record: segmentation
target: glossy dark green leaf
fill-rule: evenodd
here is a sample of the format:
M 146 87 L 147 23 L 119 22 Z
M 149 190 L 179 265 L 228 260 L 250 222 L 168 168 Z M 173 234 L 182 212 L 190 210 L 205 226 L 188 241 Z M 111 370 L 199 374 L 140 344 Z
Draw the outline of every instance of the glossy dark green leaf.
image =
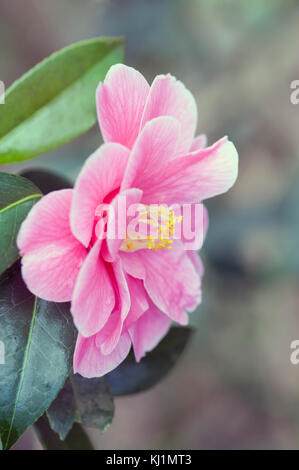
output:
M 4 272 L 7 268 L 13 264 L 19 256 L 18 250 L 16 246 L 16 238 L 21 224 L 34 204 L 42 197 L 41 191 L 30 181 L 20 176 L 4 173 L 0 173 L 0 274 Z
M 193 330 L 188 327 L 172 327 L 167 335 L 156 348 L 145 356 L 138 364 L 132 352 L 123 363 L 114 370 L 105 376 L 109 383 L 114 396 L 125 395 L 131 394 L 147 390 L 155 385 L 166 376 L 176 363 L 182 354 L 192 335 Z
M 88 130 L 96 121 L 95 91 L 98 83 L 104 79 L 107 72 L 112 65 L 123 61 L 124 54 L 122 40 L 118 38 L 97 38 L 74 44 L 52 55 L 37 65 L 13 84 L 6 92 L 5 105 L 0 106 L 0 164 L 28 159 L 56 148 L 68 142 Z
M 22 280 L 18 263 L 0 277 L 0 340 L 5 344 L 5 359 L 4 364 L 0 365 L 0 437 L 4 449 L 10 448 L 24 432 L 27 428 L 37 420 L 51 404 L 64 384 L 70 372 L 76 333 L 69 311 L 69 304 L 59 304 L 46 302 L 35 297 L 28 291 Z
M 114 408 L 113 397 L 106 379 L 100 378 L 86 379 L 77 374 L 71 376 L 55 400 L 47 411 L 47 415 L 52 429 L 58 433 L 61 439 L 65 439 L 75 422 L 79 423 L 105 431 L 107 427 L 111 424 L 114 414 Z

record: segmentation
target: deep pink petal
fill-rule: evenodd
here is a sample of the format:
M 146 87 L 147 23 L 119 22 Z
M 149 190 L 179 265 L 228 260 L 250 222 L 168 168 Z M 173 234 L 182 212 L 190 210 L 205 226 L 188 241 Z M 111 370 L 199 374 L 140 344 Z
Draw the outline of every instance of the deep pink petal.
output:
M 121 183 L 129 155 L 129 150 L 119 144 L 103 144 L 95 153 L 88 158 L 83 167 L 75 184 L 74 193 L 71 210 L 71 227 L 74 235 L 84 246 L 88 247 L 93 231 L 96 208 L 101 204 L 108 195 L 119 188 Z
M 155 202 L 172 204 L 179 203 L 177 204 L 200 202 L 205 199 L 218 195 L 227 191 L 236 181 L 238 170 L 238 154 L 233 144 L 225 138 L 223 138 L 212 146 L 177 158 L 168 163 L 164 169 L 160 174 L 160 179 L 156 181 L 152 186 L 143 187 L 143 203 L 148 204 Z
M 53 192 L 43 197 L 32 209 L 22 225 L 17 240 L 17 244 L 22 256 L 22 275 L 29 290 L 36 295 L 46 300 L 60 302 L 70 301 L 79 270 L 87 254 L 86 250 L 73 236 L 70 229 L 70 209 L 73 191 L 69 189 Z
M 190 150 L 190 152 L 192 152 L 203 149 L 203 148 L 207 147 L 207 142 L 208 144 L 207 136 L 204 134 L 200 134 L 202 135 L 197 136 L 192 143 Z
M 150 87 L 144 77 L 139 72 L 132 68 L 121 64 L 118 64 L 111 67 L 105 79 L 104 83 L 100 83 L 97 90 L 97 109 L 99 122 L 102 134 L 105 142 L 117 142 L 129 148 L 132 147 L 138 135 L 142 115 Z
M 145 356 L 146 352 L 153 350 L 159 343 L 169 330 L 172 321 L 162 312 L 152 304 L 151 304 L 150 308 L 130 327 L 129 331 L 134 349 L 136 360 L 138 363 L 141 358 Z
M 179 122 L 175 119 L 171 117 L 159 117 L 147 123 L 138 138 L 131 153 L 122 184 L 122 190 L 132 187 L 143 189 L 149 189 L 153 186 L 161 184 L 161 173 L 164 174 L 167 163 L 175 154 L 180 128 Z
M 128 254 L 123 252 L 121 255 L 125 271 L 132 276 L 143 280 L 146 291 L 153 302 L 158 308 L 173 320 L 183 325 L 188 324 L 188 316 L 184 309 L 192 310 L 201 302 L 201 285 L 200 278 L 181 243 L 177 241 L 173 245 L 171 250 L 164 249 L 157 251 L 147 249 Z
M 96 336 L 93 336 L 86 338 L 79 334 L 78 337 L 75 350 L 73 363 L 74 373 L 78 373 L 87 378 L 100 377 L 106 374 L 115 368 L 125 359 L 129 352 L 131 347 L 131 341 L 128 333 L 126 332 L 122 334 L 116 348 L 108 355 L 103 355 L 96 345 Z
M 170 75 L 158 75 L 153 82 L 144 111 L 141 128 L 149 121 L 160 116 L 170 116 L 176 118 L 181 124 L 181 133 L 179 143 L 177 149 L 177 154 L 188 152 L 192 143 L 197 124 L 197 109 L 195 101 L 189 90 L 179 81 Z
M 72 305 L 71 309 L 76 327 L 83 336 L 90 336 L 96 334 L 105 324 L 114 308 L 115 302 L 115 295 L 111 280 L 106 268 L 103 260 L 100 255 L 101 243 L 100 238 L 94 245 L 90 251 L 80 271 L 75 287 L 72 300 Z

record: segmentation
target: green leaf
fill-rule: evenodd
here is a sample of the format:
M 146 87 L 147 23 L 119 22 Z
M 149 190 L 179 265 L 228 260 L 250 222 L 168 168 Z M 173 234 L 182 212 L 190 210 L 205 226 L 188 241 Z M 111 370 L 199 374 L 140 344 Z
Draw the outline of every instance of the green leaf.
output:
M 73 424 L 76 422 L 105 431 L 112 421 L 114 414 L 114 408 L 113 397 L 106 379 L 100 378 L 86 379 L 77 374 L 70 377 L 56 399 L 47 411 L 47 415 L 52 429 L 59 434 L 60 438 L 64 440 L 72 428 Z
M 172 327 L 167 335 L 155 349 L 149 353 L 137 364 L 133 353 L 131 352 L 125 361 L 114 370 L 105 376 L 109 383 L 111 389 L 114 396 L 127 395 L 147 390 L 155 385 L 166 376 L 176 363 L 182 354 L 192 335 L 192 328 L 186 327 Z
M 22 280 L 18 262 L 0 278 L 0 339 L 5 345 L 5 363 L 0 366 L 0 437 L 4 449 L 10 448 L 30 425 L 34 423 L 47 409 L 58 394 L 70 372 L 76 333 L 69 311 L 69 304 L 59 304 L 46 302 L 33 296 L 27 289 Z
M 0 274 L 2 273 L 16 261 L 19 256 L 18 250 L 16 246 L 16 238 L 21 224 L 34 204 L 42 197 L 40 190 L 31 182 L 21 176 L 3 173 L 0 173 L 0 261 Z
M 70 141 L 92 127 L 96 121 L 95 91 L 98 83 L 104 79 L 107 72 L 112 65 L 123 61 L 124 53 L 122 38 L 97 38 L 74 44 L 52 55 L 37 65 L 13 84 L 6 92 L 5 105 L 0 107 L 0 164 L 28 159 L 54 149 Z

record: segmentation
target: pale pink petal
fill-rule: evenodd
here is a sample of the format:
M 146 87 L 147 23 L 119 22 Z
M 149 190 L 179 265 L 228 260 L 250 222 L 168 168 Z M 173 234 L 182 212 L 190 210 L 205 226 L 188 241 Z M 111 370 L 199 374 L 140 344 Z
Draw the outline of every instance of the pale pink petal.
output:
M 188 324 L 188 316 L 184 310 L 186 308 L 189 310 L 196 307 L 201 301 L 201 284 L 200 279 L 194 268 L 181 243 L 178 241 L 173 244 L 172 250 L 163 249 L 156 251 L 147 249 L 128 254 L 123 252 L 121 255 L 125 271 L 132 276 L 143 280 L 145 288 L 150 298 L 156 306 L 173 320 L 183 325 Z
M 168 163 L 160 174 L 160 179 L 155 181 L 155 184 L 151 186 L 143 186 L 143 203 L 148 204 L 155 202 L 173 204 L 177 203 L 179 204 L 199 202 L 205 199 L 218 195 L 227 191 L 235 183 L 238 172 L 238 154 L 233 144 L 225 138 L 223 138 L 212 146 L 175 159 Z
M 87 159 L 79 175 L 75 185 L 71 211 L 71 226 L 74 236 L 87 248 L 91 240 L 94 224 L 96 208 L 115 191 L 119 189 L 127 162 L 129 155 L 129 150 L 119 144 L 103 144 L 96 152 Z
M 179 81 L 170 75 L 159 75 L 154 79 L 145 107 L 141 127 L 142 127 L 149 121 L 160 116 L 170 116 L 176 118 L 181 124 L 181 133 L 179 143 L 177 149 L 177 154 L 189 152 L 194 136 L 197 124 L 197 109 L 195 101 L 189 90 Z
M 191 146 L 190 151 L 191 152 L 192 152 L 203 149 L 203 148 L 207 147 L 208 141 L 207 137 L 205 134 L 201 134 L 195 138 Z
M 110 276 L 108 273 L 104 262 L 100 255 L 101 243 L 100 238 L 94 245 L 90 251 L 80 271 L 75 287 L 72 300 L 71 312 L 72 312 L 75 324 L 80 333 L 85 336 L 91 336 L 98 332 L 106 323 L 115 305 L 115 295 Z
M 164 169 L 175 154 L 179 134 L 180 126 L 178 121 L 171 117 L 159 117 L 147 123 L 138 138 L 131 153 L 122 184 L 122 190 L 132 187 L 141 188 L 139 189 L 148 188 L 160 184 L 161 174 L 165 173 Z
M 136 204 L 140 202 L 142 197 L 142 191 L 138 189 L 133 188 L 122 192 L 116 196 L 110 204 L 108 221 L 107 228 L 107 245 L 109 252 L 109 262 L 114 261 L 121 245 L 126 236 L 126 229 L 130 219 L 127 215 L 128 208 L 133 204 Z
M 122 334 L 116 348 L 108 355 L 103 355 L 96 345 L 96 335 L 86 338 L 79 334 L 76 345 L 73 362 L 74 373 L 78 373 L 86 378 L 101 377 L 117 367 L 127 356 L 131 347 L 131 341 L 128 333 L 126 332 Z
M 200 277 L 201 279 L 204 275 L 205 270 L 203 262 L 200 256 L 196 251 L 191 251 L 191 250 L 186 252 L 194 267 L 197 273 L 198 273 Z
M 97 109 L 99 122 L 102 134 L 105 142 L 117 142 L 129 148 L 132 147 L 138 135 L 142 115 L 150 87 L 144 77 L 139 72 L 132 68 L 121 64 L 118 64 L 111 67 L 105 79 L 104 83 L 100 83 L 97 90 Z
M 184 244 L 186 250 L 199 250 L 202 246 L 206 235 L 208 224 L 208 213 L 206 208 L 201 202 L 196 204 L 186 204 L 181 207 L 181 213 L 183 217 L 182 222 L 176 226 L 175 236 L 177 231 L 181 231 L 178 235 Z
M 73 191 L 68 189 L 53 192 L 43 197 L 31 210 L 21 227 L 17 240 L 17 244 L 22 256 L 22 275 L 29 290 L 36 295 L 46 300 L 58 302 L 63 302 L 71 300 L 74 287 L 80 268 L 87 254 L 86 250 L 76 239 L 72 234 L 70 228 L 70 209 Z
M 172 321 L 162 312 L 152 304 L 151 304 L 150 308 L 131 326 L 129 330 L 134 350 L 136 361 L 139 362 L 141 358 L 145 356 L 146 353 L 154 349 L 168 332 Z
M 125 272 L 134 278 L 140 279 L 144 279 L 146 275 L 146 271 L 142 257 L 140 256 L 138 251 L 131 253 L 124 252 L 120 252 L 120 256 L 122 260 L 123 265 Z M 150 251 L 151 254 L 154 251 Z

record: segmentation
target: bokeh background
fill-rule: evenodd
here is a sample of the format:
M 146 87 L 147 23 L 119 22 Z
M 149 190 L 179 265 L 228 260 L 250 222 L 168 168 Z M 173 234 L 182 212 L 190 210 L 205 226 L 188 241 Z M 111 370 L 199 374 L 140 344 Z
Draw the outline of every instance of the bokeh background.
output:
M 199 109 L 199 132 L 207 132 L 210 143 L 227 134 L 235 144 L 240 154 L 240 172 L 238 182 L 229 193 L 206 203 L 210 213 L 210 225 L 207 239 L 202 252 L 206 268 L 203 303 L 191 319 L 198 329 L 192 343 L 177 366 L 163 382 L 148 392 L 130 397 L 116 399 L 116 414 L 114 422 L 105 434 L 94 431 L 89 432 L 97 449 L 283 449 L 299 447 L 299 367 L 290 363 L 290 342 L 299 338 L 299 263 L 298 246 L 299 222 L 299 107 L 290 103 L 290 82 L 299 78 L 299 4 L 295 0 L 137 0 L 0 0 L 0 78 L 7 86 L 36 63 L 52 52 L 75 41 L 101 35 L 124 35 L 127 41 L 126 63 L 138 69 L 151 81 L 156 74 L 170 72 L 185 83 L 194 93 Z M 2 171 L 17 172 L 24 168 L 48 168 L 74 179 L 85 159 L 102 141 L 97 127 L 70 145 L 42 157 L 20 164 L 0 167 Z M 17 445 L 16 449 L 41 448 L 33 431 L 29 430 Z

